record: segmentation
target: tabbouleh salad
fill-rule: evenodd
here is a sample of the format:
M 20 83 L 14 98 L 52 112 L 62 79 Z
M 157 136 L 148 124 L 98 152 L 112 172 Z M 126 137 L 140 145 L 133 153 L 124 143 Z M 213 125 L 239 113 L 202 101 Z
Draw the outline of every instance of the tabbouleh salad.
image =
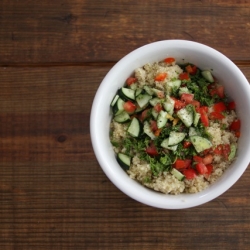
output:
M 160 62 L 148 63 L 142 67 L 135 69 L 134 75 L 128 78 L 124 86 L 120 88 L 111 103 L 113 117 L 110 126 L 110 139 L 120 165 L 130 177 L 145 186 L 159 192 L 172 194 L 187 193 L 196 193 L 203 190 L 220 177 L 236 157 L 237 141 L 240 136 L 240 121 L 237 117 L 235 109 L 235 102 L 225 94 L 223 85 L 214 77 L 211 70 L 202 70 L 192 63 L 177 64 L 175 58 L 169 57 Z

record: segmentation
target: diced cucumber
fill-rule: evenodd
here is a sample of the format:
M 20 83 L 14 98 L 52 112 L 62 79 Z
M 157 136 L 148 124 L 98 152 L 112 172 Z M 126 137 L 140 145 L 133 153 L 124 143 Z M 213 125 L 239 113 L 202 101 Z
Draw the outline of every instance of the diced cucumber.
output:
M 127 130 L 130 135 L 134 137 L 139 137 L 141 135 L 142 129 L 142 125 L 141 125 L 139 120 L 138 119 L 134 117 L 131 122 L 128 128 L 128 130 Z
M 153 94 L 157 96 L 159 96 L 162 92 L 163 91 L 155 88 L 152 88 Z
M 114 121 L 118 122 L 119 123 L 124 123 L 129 121 L 130 120 L 130 116 L 129 115 L 126 111 L 122 111 L 122 112 L 114 117 Z
M 151 113 L 155 120 L 157 120 L 157 118 L 159 114 L 155 109 L 152 109 Z
M 139 106 L 139 107 L 143 107 L 148 104 L 150 99 L 152 99 L 152 96 L 148 94 L 144 93 L 146 94 L 140 94 L 136 97 L 136 101 Z
M 147 86 L 145 86 L 143 87 L 147 94 L 151 95 L 151 97 L 154 93 L 154 92 L 151 87 Z
M 162 110 L 161 110 L 157 118 L 157 127 L 160 128 L 164 127 L 166 124 L 168 119 L 167 116 L 167 112 L 166 112 Z
M 185 93 L 191 93 L 187 87 L 180 87 L 179 90 L 179 94 L 180 96 Z
M 131 157 L 127 155 L 122 153 L 118 153 L 117 156 L 117 160 L 120 165 L 125 171 L 129 170 L 131 163 Z
M 153 141 L 156 137 L 152 131 L 150 127 L 150 125 L 148 121 L 145 121 L 144 124 L 143 129 L 144 133 L 148 135 Z
M 171 151 L 176 151 L 178 146 L 179 145 L 170 146 L 169 143 L 169 138 L 167 138 L 163 140 L 161 144 L 161 148 L 162 147 L 166 149 L 173 150 Z
M 173 88 L 178 89 L 181 85 L 181 80 L 177 80 L 179 79 L 176 80 L 167 82 L 165 86 L 166 92 L 167 90 L 168 95 L 171 95 Z
M 193 111 L 191 107 L 186 106 L 185 108 L 180 109 L 177 113 L 177 115 L 185 125 L 186 127 L 190 127 L 192 125 L 194 118 Z
M 174 168 L 172 168 L 171 173 L 173 175 L 180 181 L 183 181 L 185 177 L 181 172 Z
M 179 132 L 171 131 L 169 136 L 169 140 L 168 145 L 170 146 L 177 145 L 179 143 L 185 138 L 186 134 L 187 133 Z
M 237 145 L 234 143 L 233 142 L 230 146 L 230 153 L 228 157 L 228 159 L 229 161 L 233 160 L 236 154 L 237 149 Z
M 137 106 L 136 111 L 135 109 L 135 113 L 138 113 L 146 109 L 148 105 L 147 103 L 145 106 L 141 107 Z
M 214 79 L 211 72 L 209 70 L 205 70 L 201 72 L 202 75 L 208 82 L 213 83 L 214 81 Z
M 195 127 L 198 125 L 199 120 L 201 116 L 200 113 L 199 113 L 195 111 L 194 112 L 194 119 L 193 123 Z
M 162 104 L 164 108 L 168 113 L 168 114 L 172 115 L 174 111 L 174 106 L 175 102 L 170 96 L 166 96 L 166 102 L 162 102 L 164 103 Z
M 203 151 L 212 147 L 212 143 L 207 139 L 203 137 L 196 135 L 192 136 L 190 136 L 190 140 L 194 147 L 197 152 L 199 153 Z
M 138 88 L 138 84 L 136 83 L 132 83 L 129 87 L 130 89 L 135 90 Z
M 148 102 L 153 106 L 154 106 L 159 103 L 161 103 L 161 99 L 157 97 L 153 98 Z
M 119 97 L 119 96 L 120 95 L 116 94 L 111 102 L 111 107 L 113 107 L 117 101 Z
M 118 93 L 121 98 L 126 101 L 127 100 L 135 100 L 135 90 L 129 88 L 121 87 L 123 88 L 119 89 Z
M 115 116 L 121 113 L 124 109 L 124 104 L 125 102 L 120 98 L 119 97 L 112 109 L 113 113 Z
M 191 136 L 198 135 L 198 134 L 195 128 L 194 127 L 190 127 L 189 130 L 189 138 Z
M 135 97 L 136 97 L 142 93 L 143 91 L 143 89 L 141 88 L 137 88 L 135 91 Z

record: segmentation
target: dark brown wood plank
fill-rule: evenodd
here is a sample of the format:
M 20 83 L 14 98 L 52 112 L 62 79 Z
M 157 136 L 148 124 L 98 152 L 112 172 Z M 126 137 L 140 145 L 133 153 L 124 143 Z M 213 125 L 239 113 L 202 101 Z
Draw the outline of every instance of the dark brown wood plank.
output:
M 139 203 L 126 196 L 113 185 L 104 174 L 96 160 L 92 150 L 89 131 L 89 121 L 90 109 L 94 95 L 102 79 L 110 67 L 50 67 L 0 68 L 1 83 L 0 102 L 1 107 L 0 120 L 0 152 L 1 156 L 0 169 L 0 248 L 9 250 L 16 249 L 72 249 L 101 250 L 144 249 L 148 250 L 155 249 L 248 249 L 250 244 L 250 198 L 249 194 L 250 184 L 249 180 L 250 174 L 249 168 L 235 185 L 228 191 L 218 198 L 204 205 L 194 208 L 176 211 L 157 209 Z M 250 81 L 250 67 L 239 67 Z
M 232 0 L 228 1 L 200 1 L 196 0 L 170 1 L 123 1 L 79 0 L 31 1 L 27 0 L 19 1 L 2 0 L 0 6 L 0 20 L 1 24 L 0 33 L 0 64 L 35 64 L 50 63 L 55 64 L 117 61 L 133 49 L 151 42 L 168 39 L 185 39 L 200 42 L 211 46 L 225 54 L 233 60 L 250 60 L 249 52 L 250 48 L 250 2 L 241 0 L 237 1 Z

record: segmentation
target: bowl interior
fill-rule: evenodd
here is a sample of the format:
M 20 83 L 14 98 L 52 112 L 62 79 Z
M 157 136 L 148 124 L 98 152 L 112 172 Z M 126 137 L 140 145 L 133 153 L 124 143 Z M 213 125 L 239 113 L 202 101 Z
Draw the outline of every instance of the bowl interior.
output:
M 132 52 L 123 58 L 111 69 L 103 80 L 96 94 L 91 111 L 91 122 L 90 124 L 92 144 L 98 161 L 103 170 L 110 180 L 123 192 L 132 198 L 145 204 L 159 208 L 176 209 L 186 208 L 200 205 L 215 198 L 224 192 L 229 188 L 238 180 L 245 170 L 249 163 L 250 145 L 249 147 L 250 134 L 248 130 L 250 123 L 250 91 L 248 82 L 245 77 L 235 64 L 219 52 L 207 46 L 195 42 L 179 40 L 167 40 L 153 43 L 142 47 Z M 242 125 L 241 130 L 242 137 L 239 140 L 237 157 L 234 162 L 218 181 L 202 192 L 194 194 L 168 195 L 159 193 L 144 187 L 140 184 L 130 178 L 121 168 L 117 162 L 111 145 L 109 139 L 109 127 L 112 115 L 110 111 L 110 104 L 112 99 L 119 88 L 123 86 L 128 76 L 132 75 L 135 69 L 149 62 L 159 61 L 171 56 L 175 57 L 178 63 L 189 62 L 195 64 L 202 69 L 209 69 L 213 70 L 213 74 L 225 87 L 226 92 L 236 103 L 238 116 L 241 120 Z

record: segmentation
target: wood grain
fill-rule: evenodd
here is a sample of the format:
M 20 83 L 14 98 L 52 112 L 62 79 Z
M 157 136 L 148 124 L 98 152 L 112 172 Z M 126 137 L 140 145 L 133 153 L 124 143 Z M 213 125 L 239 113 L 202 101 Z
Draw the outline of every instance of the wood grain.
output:
M 123 1 L 80 0 L 28 1 L 30 0 L 16 1 L 2 0 L 0 7 L 0 48 L 1 54 L 0 65 L 31 64 L 58 64 L 69 63 L 73 64 L 91 62 L 115 62 L 134 49 L 151 42 L 169 39 L 185 39 L 200 42 L 213 47 L 226 55 L 233 60 L 245 60 L 250 61 L 249 51 L 250 47 L 250 7 L 248 2 L 241 0 L 237 1 L 231 0 L 226 1 L 218 0 L 207 1 L 199 0 L 175 1 Z
M 7 250 L 123 250 L 128 249 L 143 250 L 162 249 L 166 250 L 235 249 L 248 250 L 250 245 L 250 181 L 250 172 L 249 167 L 236 184 L 217 199 L 198 207 L 177 211 L 152 208 L 129 198 L 114 186 L 106 176 L 98 164 L 91 145 L 89 122 L 91 106 L 96 92 L 102 79 L 116 62 L 130 51 L 150 42 L 168 39 L 185 39 L 204 43 L 222 52 L 237 64 L 250 82 L 250 2 L 243 0 L 227 0 L 146 1 L 56 0 L 26 0 L 18 1 L 0 0 L 0 7 L 0 213 L 0 249 Z

